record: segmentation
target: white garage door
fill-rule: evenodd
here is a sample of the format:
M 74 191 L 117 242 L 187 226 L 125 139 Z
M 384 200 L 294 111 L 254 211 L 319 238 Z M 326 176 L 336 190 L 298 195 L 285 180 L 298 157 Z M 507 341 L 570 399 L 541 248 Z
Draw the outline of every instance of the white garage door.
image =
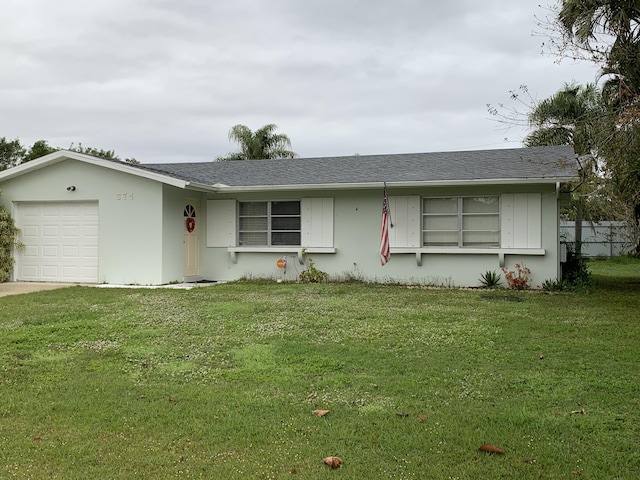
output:
M 16 223 L 20 231 L 20 240 L 25 247 L 17 250 L 15 276 L 18 281 L 69 282 L 98 283 L 98 202 L 56 202 L 34 203 L 18 203 L 16 218 Z

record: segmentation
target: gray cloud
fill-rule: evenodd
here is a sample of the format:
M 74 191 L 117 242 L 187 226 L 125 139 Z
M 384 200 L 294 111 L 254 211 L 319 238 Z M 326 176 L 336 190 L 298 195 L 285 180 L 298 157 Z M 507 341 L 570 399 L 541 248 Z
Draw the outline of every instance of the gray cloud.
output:
M 535 14 L 541 13 L 535 2 L 453 0 L 446 2 L 363 0 L 318 0 L 303 2 L 292 0 L 214 2 L 203 0 L 108 0 L 85 1 L 76 0 L 10 2 L 3 13 L 7 27 L 0 31 L 0 105 L 0 136 L 19 137 L 25 145 L 42 138 L 64 148 L 72 142 L 115 150 L 122 157 L 133 156 L 144 162 L 209 160 L 234 149 L 227 139 L 228 128 L 240 122 L 254 128 L 273 122 L 292 138 L 293 148 L 302 156 L 313 156 L 511 147 L 486 111 L 486 103 L 508 102 L 509 91 L 524 83 L 540 98 L 550 95 L 568 81 L 592 82 L 597 68 L 590 65 L 555 64 L 552 58 L 540 55 L 540 38 L 532 37 Z M 518 130 L 508 135 L 517 140 L 524 134 Z

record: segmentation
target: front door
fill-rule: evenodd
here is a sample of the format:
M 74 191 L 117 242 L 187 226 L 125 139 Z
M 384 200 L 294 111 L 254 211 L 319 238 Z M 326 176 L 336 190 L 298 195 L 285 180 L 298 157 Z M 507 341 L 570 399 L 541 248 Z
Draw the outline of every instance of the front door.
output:
M 183 230 L 184 264 L 183 277 L 193 277 L 199 275 L 199 227 L 200 219 L 198 213 L 198 205 L 193 201 L 186 201 L 183 213 Z

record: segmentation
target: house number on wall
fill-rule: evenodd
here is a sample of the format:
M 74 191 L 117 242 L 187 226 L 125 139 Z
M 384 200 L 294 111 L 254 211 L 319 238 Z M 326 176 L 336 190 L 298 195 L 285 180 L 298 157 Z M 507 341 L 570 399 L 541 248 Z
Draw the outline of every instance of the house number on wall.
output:
M 131 192 L 123 192 L 119 193 L 116 193 L 116 200 L 133 200 L 133 193 Z

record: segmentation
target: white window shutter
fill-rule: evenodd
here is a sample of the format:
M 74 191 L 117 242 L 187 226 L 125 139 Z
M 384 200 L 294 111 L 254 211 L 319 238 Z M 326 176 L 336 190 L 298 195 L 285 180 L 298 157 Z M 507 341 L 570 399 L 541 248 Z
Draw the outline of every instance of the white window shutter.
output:
M 330 247 L 334 246 L 334 198 L 303 198 L 301 201 L 302 231 L 301 246 L 307 248 Z
M 501 209 L 501 246 L 504 248 L 541 248 L 541 193 L 517 193 L 515 194 L 506 194 L 502 195 Z
M 223 200 L 207 200 L 207 247 L 229 247 L 237 245 L 237 225 L 237 221 L 236 200 L 230 199 Z
M 389 241 L 391 247 L 419 247 L 421 244 L 421 219 L 420 196 L 389 196 L 389 210 L 393 227 L 389 228 Z

